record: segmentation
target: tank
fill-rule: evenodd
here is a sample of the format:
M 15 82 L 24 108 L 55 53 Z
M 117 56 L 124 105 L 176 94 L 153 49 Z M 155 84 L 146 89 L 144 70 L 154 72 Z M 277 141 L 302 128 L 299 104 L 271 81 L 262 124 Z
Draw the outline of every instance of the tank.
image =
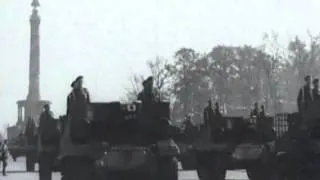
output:
M 297 112 L 289 113 L 279 113 L 274 116 L 274 127 L 277 134 L 275 149 L 277 156 L 277 164 L 273 167 L 275 168 L 280 179 L 304 179 L 305 173 L 301 173 L 302 167 L 304 172 L 308 172 L 311 173 L 313 177 L 311 178 L 310 173 L 307 179 L 319 179 L 320 174 L 317 169 L 311 167 L 320 163 L 318 154 L 320 151 L 320 142 L 319 138 L 320 133 L 319 129 L 320 121 L 320 111 L 318 110 L 319 102 L 313 102 L 305 112 L 301 113 Z M 309 156 L 313 158 L 310 159 L 302 155 L 307 151 Z
M 21 136 L 21 131 L 18 126 L 12 126 L 7 128 L 7 134 L 8 146 L 10 154 L 14 161 L 16 161 L 16 158 L 23 156 L 24 156 L 23 145 L 23 140 Z
M 266 168 L 272 164 L 273 164 L 275 156 L 272 150 L 275 138 L 275 132 L 272 131 L 272 118 L 268 117 L 264 117 L 263 119 L 254 119 L 235 116 L 222 116 L 222 126 L 214 131 L 213 131 L 211 125 L 204 128 L 197 133 L 194 133 L 194 141 L 190 144 L 188 144 L 189 149 L 179 156 L 184 170 L 197 170 L 200 180 L 213 179 L 224 179 L 227 170 L 242 169 L 246 169 L 251 180 L 262 179 L 270 179 L 273 174 L 269 168 Z
M 103 163 L 106 171 L 109 177 L 117 179 L 149 179 L 174 180 L 178 180 L 178 166 L 175 157 L 179 154 L 178 149 L 170 134 L 170 122 L 169 124 L 170 113 L 169 102 L 159 102 L 147 107 L 142 107 L 141 103 L 137 102 L 121 104 L 120 102 L 111 102 L 109 103 L 92 103 L 91 105 L 93 120 L 93 128 L 95 133 L 94 137 L 100 141 L 108 142 L 109 146 L 105 156 L 100 159 Z
M 19 126 L 12 126 L 7 128 L 7 132 L 8 146 L 10 153 L 10 154 L 15 162 L 18 157 L 26 157 L 26 169 L 29 173 L 35 170 L 35 164 L 37 161 L 37 137 L 36 126 L 33 120 L 29 118 L 26 125 L 25 130 L 23 133 L 23 129 L 19 128 Z

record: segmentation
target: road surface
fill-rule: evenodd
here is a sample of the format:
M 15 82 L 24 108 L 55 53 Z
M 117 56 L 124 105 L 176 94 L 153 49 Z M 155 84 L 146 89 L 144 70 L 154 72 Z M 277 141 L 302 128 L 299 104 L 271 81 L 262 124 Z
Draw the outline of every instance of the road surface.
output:
M 27 180 L 37 180 L 38 178 L 38 174 L 36 173 L 27 173 L 25 170 L 25 158 L 18 158 L 16 162 L 13 162 L 10 158 L 8 166 L 8 171 L 7 176 L 3 177 L 0 173 L 0 180 L 16 180 L 20 179 Z M 227 179 L 230 180 L 247 180 L 247 176 L 245 171 L 238 170 L 240 171 L 228 171 L 227 175 Z M 180 171 L 179 174 L 179 180 L 196 180 L 198 179 L 197 174 L 195 171 Z M 53 173 L 53 179 L 51 180 L 60 180 L 60 174 L 58 173 Z

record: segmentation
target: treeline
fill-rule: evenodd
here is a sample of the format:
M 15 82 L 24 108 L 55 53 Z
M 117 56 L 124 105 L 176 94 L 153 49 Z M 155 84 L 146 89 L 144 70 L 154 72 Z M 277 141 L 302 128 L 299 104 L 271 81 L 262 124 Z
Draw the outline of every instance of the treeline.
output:
M 190 112 L 197 113 L 201 113 L 209 98 L 220 103 L 225 113 L 232 115 L 243 115 L 243 113 L 248 113 L 255 101 L 264 105 L 268 113 L 287 112 L 296 111 L 296 98 L 298 90 L 303 83 L 303 77 L 309 74 L 315 76 L 319 76 L 320 60 L 320 41 L 319 37 L 309 35 L 309 42 L 305 42 L 297 36 L 293 39 L 283 48 L 278 41 L 278 36 L 274 33 L 270 35 L 265 34 L 262 44 L 256 48 L 249 45 L 237 46 L 230 46 L 220 45 L 214 46 L 210 52 L 205 53 L 201 53 L 191 48 L 180 48 L 174 55 L 174 61 L 169 64 L 167 60 L 158 57 L 153 61 L 148 61 L 148 66 L 155 79 L 155 86 L 159 89 L 162 94 L 163 98 L 170 98 L 172 104 L 173 116 L 180 119 Z M 131 78 L 131 85 L 126 96 L 129 101 L 135 98 L 140 89 L 143 76 L 138 74 L 133 74 Z

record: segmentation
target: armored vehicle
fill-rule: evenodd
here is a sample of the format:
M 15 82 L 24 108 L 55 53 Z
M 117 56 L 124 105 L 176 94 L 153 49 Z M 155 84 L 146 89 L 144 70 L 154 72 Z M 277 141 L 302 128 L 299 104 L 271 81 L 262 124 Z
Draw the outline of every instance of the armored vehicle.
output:
M 24 156 L 23 145 L 23 141 L 21 132 L 18 126 L 12 126 L 7 128 L 7 134 L 8 146 L 10 154 L 14 161 L 16 161 L 16 158 L 23 156 Z
M 226 171 L 229 170 L 242 169 L 246 169 L 250 180 L 270 180 L 275 176 L 274 169 L 271 168 L 276 161 L 276 157 L 273 150 L 275 137 L 275 133 L 272 129 L 272 118 L 268 117 L 264 117 L 263 119 L 258 119 L 254 117 L 247 119 L 240 117 L 222 117 L 224 124 L 219 133 L 212 132 L 210 127 L 202 129 L 199 133 L 195 133 L 196 136 L 194 141 L 188 145 L 189 149 L 180 155 L 180 159 L 184 170 L 197 170 L 200 180 L 224 180 Z
M 34 171 L 35 164 L 37 161 L 37 142 L 36 127 L 32 119 L 29 119 L 24 133 L 18 126 L 13 126 L 8 128 L 7 130 L 8 136 L 8 146 L 10 154 L 12 157 L 14 161 L 19 157 L 24 156 L 26 157 L 26 170 L 29 171 Z
M 141 102 L 136 102 L 123 104 L 119 102 L 111 102 L 109 103 L 91 103 L 91 107 L 93 119 L 92 125 L 95 138 L 101 141 L 108 142 L 109 146 L 105 156 L 100 159 L 109 178 L 119 179 L 123 180 L 130 179 L 141 179 L 178 180 L 178 168 L 176 158 L 179 152 L 177 147 L 171 137 L 170 115 L 169 102 L 160 102 L 150 105 L 147 109 L 142 107 Z

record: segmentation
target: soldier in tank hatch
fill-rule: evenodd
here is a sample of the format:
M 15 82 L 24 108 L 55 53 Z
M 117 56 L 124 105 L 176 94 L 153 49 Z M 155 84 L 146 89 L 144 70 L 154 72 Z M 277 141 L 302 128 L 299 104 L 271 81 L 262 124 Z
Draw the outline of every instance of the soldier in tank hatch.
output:
M 152 76 L 149 76 L 144 82 L 143 80 L 142 86 L 143 84 L 143 89 L 138 95 L 138 100 L 142 101 L 143 104 L 150 104 L 154 102 L 158 102 L 160 101 L 160 97 L 158 92 L 159 91 L 154 88 L 154 80 Z
M 304 78 L 305 82 L 305 84 L 299 91 L 299 93 L 297 99 L 297 103 L 299 112 L 305 112 L 308 108 L 313 100 L 313 97 L 311 85 L 312 79 L 310 75 L 309 75 Z

